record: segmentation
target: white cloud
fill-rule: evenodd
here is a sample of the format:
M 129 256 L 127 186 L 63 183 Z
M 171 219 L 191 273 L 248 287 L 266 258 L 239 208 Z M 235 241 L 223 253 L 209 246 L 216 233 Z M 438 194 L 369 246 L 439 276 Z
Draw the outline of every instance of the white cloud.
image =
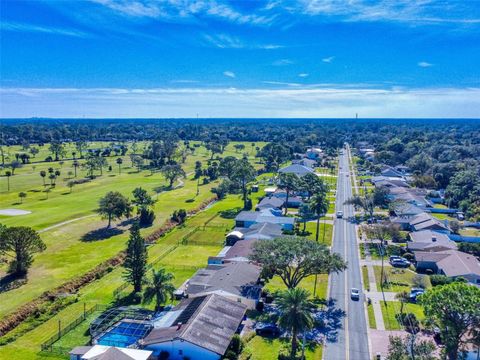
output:
M 209 45 L 219 48 L 244 49 L 262 49 L 269 50 L 278 49 L 284 46 L 272 44 L 258 44 L 251 41 L 244 41 L 238 37 L 222 33 L 218 34 L 203 34 L 203 38 L 205 42 Z
M 90 0 L 90 1 L 104 6 L 123 16 L 140 18 L 144 17 L 149 18 L 166 19 L 170 20 L 175 19 L 179 20 L 183 19 L 199 17 L 212 17 L 231 22 L 241 24 L 268 25 L 272 23 L 278 15 L 274 14 L 260 14 L 254 13 L 248 14 L 239 12 L 227 4 L 212 0 L 188 0 L 184 1 L 172 0 L 155 1 L 153 0 Z
M 138 89 L 114 88 L 0 88 L 0 106 L 2 110 L 2 117 L 89 117 L 195 117 L 196 112 L 205 117 L 352 117 L 357 112 L 361 118 L 374 117 L 405 117 L 409 118 L 436 117 L 478 118 L 480 111 L 480 88 L 436 88 L 418 89 L 345 88 L 332 86 L 314 89 L 299 87 L 264 89 L 198 88 L 160 88 Z
M 330 63 L 336 58 L 333 56 L 329 56 L 331 57 L 324 58 L 323 57 L 322 62 L 329 63 Z
M 55 27 L 49 27 L 31 24 L 24 23 L 10 22 L 6 21 L 0 23 L 0 28 L 1 30 L 21 32 L 35 32 L 52 34 L 59 35 L 77 37 L 86 37 L 90 35 L 82 31 L 74 29 L 61 28 Z
M 277 66 L 282 66 L 294 64 L 294 62 L 292 60 L 288 59 L 280 59 L 273 62 L 272 65 Z
M 235 78 L 236 76 L 234 72 L 230 71 L 224 71 L 223 74 L 224 75 L 231 78 Z
M 309 74 L 307 73 L 301 73 L 299 74 L 298 75 L 298 76 L 304 78 L 309 76 Z
M 433 66 L 433 64 L 423 61 L 420 62 L 419 61 L 417 65 L 424 68 Z

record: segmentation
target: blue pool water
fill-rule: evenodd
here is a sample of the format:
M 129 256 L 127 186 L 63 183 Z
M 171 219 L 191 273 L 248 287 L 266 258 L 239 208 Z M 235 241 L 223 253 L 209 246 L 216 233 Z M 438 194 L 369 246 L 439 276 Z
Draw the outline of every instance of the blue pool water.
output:
M 101 345 L 123 347 L 127 347 L 137 342 L 138 340 L 143 338 L 151 330 L 151 326 L 147 324 L 124 322 L 122 321 L 117 324 L 110 330 L 104 334 L 98 339 L 97 343 Z

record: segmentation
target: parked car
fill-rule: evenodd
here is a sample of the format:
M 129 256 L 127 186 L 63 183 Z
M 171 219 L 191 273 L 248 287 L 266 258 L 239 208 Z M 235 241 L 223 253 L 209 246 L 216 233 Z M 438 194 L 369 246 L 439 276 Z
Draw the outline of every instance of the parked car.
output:
M 336 216 L 338 218 L 343 218 L 343 211 L 337 211 Z
M 255 330 L 256 334 L 262 336 L 271 336 L 275 337 L 280 335 L 281 332 L 277 325 L 276 325 L 272 323 L 257 323 Z
M 397 259 L 392 261 L 391 264 L 393 267 L 406 268 L 410 266 L 410 262 L 408 260 L 401 258 L 402 259 Z
M 402 258 L 402 257 L 394 255 L 393 255 L 389 257 L 389 262 L 391 263 L 396 260 L 401 260 Z
M 351 299 L 354 300 L 359 300 L 360 298 L 360 290 L 356 288 L 352 288 L 350 293 L 351 295 Z
M 422 294 L 426 291 L 424 289 L 420 288 L 412 288 L 409 295 L 410 301 L 415 303 L 417 299 L 417 296 Z

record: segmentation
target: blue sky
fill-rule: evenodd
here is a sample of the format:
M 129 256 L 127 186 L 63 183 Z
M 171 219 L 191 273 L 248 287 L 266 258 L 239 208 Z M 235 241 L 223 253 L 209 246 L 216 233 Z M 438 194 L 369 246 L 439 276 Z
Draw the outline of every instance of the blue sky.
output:
M 480 1 L 393 0 L 377 1 L 361 0 L 339 1 L 324 0 L 300 1 L 140 0 L 42 1 L 3 0 L 1 6 L 0 117 L 196 117 L 294 117 L 351 117 L 358 113 L 360 117 L 480 117 Z

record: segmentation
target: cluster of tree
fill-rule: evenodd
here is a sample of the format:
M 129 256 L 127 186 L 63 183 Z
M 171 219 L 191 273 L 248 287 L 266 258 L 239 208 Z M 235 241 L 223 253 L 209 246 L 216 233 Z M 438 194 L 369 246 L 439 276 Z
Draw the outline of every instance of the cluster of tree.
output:
M 46 250 L 46 245 L 41 239 L 38 233 L 29 227 L 22 226 L 16 227 L 7 227 L 0 224 L 0 255 L 8 257 L 12 259 L 9 264 L 9 272 L 15 276 L 22 276 L 27 274 L 28 268 L 33 264 L 33 254 Z
M 180 209 L 174 211 L 171 216 L 171 220 L 172 220 L 180 224 L 184 223 L 186 219 L 187 215 L 187 213 L 185 209 Z
M 241 192 L 244 203 L 244 209 L 251 209 L 252 205 L 251 201 L 248 196 L 248 183 L 254 180 L 257 172 L 246 158 L 238 159 L 231 157 L 226 157 L 220 161 L 218 168 L 219 174 L 225 178 L 220 184 L 220 185 L 212 189 L 212 192 L 216 194 L 219 199 L 224 198 L 229 193 L 234 193 Z

